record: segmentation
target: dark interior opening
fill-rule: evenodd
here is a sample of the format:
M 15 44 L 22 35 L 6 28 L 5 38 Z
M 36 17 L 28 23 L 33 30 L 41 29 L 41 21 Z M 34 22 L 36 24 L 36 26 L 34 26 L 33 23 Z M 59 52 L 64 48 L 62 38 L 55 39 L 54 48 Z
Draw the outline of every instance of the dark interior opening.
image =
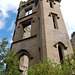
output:
M 58 46 L 58 48 L 60 60 L 61 62 L 63 59 L 63 55 L 62 50 L 60 46 Z
M 56 23 L 56 19 L 54 15 L 53 17 L 53 22 L 55 30 L 57 27 Z
M 53 5 L 51 1 L 50 3 L 50 7 L 53 8 Z
M 58 2 L 62 0 L 56 0 L 54 1 L 58 1 Z
M 23 28 L 25 28 L 27 26 L 31 25 L 31 22 L 27 21 L 27 22 L 23 24 Z

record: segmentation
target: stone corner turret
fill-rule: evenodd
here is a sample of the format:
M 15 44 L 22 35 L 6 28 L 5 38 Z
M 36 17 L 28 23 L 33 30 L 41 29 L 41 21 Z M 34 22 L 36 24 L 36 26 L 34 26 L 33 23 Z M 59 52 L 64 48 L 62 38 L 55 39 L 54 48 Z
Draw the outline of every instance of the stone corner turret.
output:
M 75 36 L 75 32 L 73 32 L 71 36 L 73 38 Z

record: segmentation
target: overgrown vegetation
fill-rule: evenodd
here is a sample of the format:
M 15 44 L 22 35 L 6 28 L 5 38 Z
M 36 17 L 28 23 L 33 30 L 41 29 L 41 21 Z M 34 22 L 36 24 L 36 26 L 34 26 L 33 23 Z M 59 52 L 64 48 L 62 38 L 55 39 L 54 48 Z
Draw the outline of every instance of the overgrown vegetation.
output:
M 15 52 L 11 50 L 8 48 L 7 47 L 8 42 L 6 38 L 5 37 L 2 41 L 1 43 L 0 41 L 0 75 L 20 75 L 20 73 L 18 69 L 19 61 L 17 57 L 15 56 Z
M 68 55 L 67 54 L 66 59 L 64 59 L 62 65 L 60 61 L 60 64 L 55 63 L 55 62 L 48 59 L 43 63 L 39 62 L 39 63 L 31 67 L 28 71 L 28 75 L 75 75 L 75 53 L 74 53 L 70 55 Z
M 61 65 L 61 62 L 58 64 L 53 61 L 52 61 L 48 59 L 45 60 L 45 62 L 41 63 L 39 60 L 38 64 L 33 65 L 35 66 L 30 67 L 30 69 L 28 69 L 28 75 L 75 75 L 75 51 L 74 53 L 66 56 L 66 59 L 62 60 L 63 63 Z M 19 63 L 20 63 L 18 59 L 15 55 L 15 52 L 11 50 L 8 48 L 7 47 L 8 42 L 6 38 L 5 37 L 1 43 L 0 41 L 0 75 L 20 75 L 20 73 L 18 69 Z

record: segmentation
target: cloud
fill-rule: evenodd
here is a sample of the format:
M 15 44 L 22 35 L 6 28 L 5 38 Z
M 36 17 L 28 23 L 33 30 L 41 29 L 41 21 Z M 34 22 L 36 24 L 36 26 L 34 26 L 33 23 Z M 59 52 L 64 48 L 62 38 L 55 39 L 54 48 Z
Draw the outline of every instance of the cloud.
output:
M 13 21 L 11 25 L 8 29 L 8 31 L 10 31 L 14 29 L 15 25 L 15 21 Z
M 67 28 L 69 36 L 71 39 L 71 35 L 75 30 L 75 9 L 74 11 L 75 4 L 75 0 L 62 0 L 61 3 L 61 8 L 60 6 L 62 14 Z
M 12 38 L 7 41 L 11 44 L 13 42 L 12 39 Z
M 75 29 L 75 20 L 74 22 L 75 18 L 75 9 L 74 11 L 75 4 L 75 0 L 62 0 L 61 3 L 61 8 L 60 6 L 62 14 L 67 28 L 69 34 L 71 35 L 70 32 L 71 30 L 73 32 Z M 17 14 L 17 10 L 19 6 L 19 4 L 21 0 L 0 0 L 0 30 L 4 28 L 5 28 L 6 24 L 5 26 L 6 22 L 5 24 L 5 19 L 9 17 L 8 11 L 10 11 Z M 9 30 L 11 30 L 13 26 L 12 24 L 11 27 Z M 21 1 L 25 1 L 27 0 L 23 0 Z M 67 23 L 69 24 L 66 24 Z
M 13 33 L 11 33 L 11 36 L 13 36 Z
M 2 9 L 0 9 L 0 29 L 3 29 L 5 26 L 5 20 L 8 16 L 8 14 Z
M 14 12 L 12 13 L 17 13 L 17 10 L 19 6 L 19 4 L 21 0 L 0 0 L 0 30 L 4 28 L 5 28 L 5 19 L 9 17 L 8 12 L 9 11 Z M 24 1 L 26 0 L 22 0 Z
M 0 29 L 2 29 L 6 26 L 5 25 L 4 21 L 0 21 Z

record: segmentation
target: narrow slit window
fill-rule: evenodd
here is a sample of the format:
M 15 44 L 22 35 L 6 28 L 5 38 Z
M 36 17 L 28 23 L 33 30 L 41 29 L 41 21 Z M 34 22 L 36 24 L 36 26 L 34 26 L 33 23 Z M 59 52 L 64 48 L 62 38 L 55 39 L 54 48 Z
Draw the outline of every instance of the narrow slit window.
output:
M 52 17 L 53 21 L 54 29 L 58 29 L 57 22 L 56 16 L 54 14 Z
M 28 8 L 30 9 L 25 10 L 25 16 L 29 16 L 28 15 L 32 14 L 32 8 Z
M 31 22 L 28 23 L 24 25 L 23 26 L 24 33 L 23 34 L 23 39 L 26 38 L 30 37 L 31 35 Z
M 63 56 L 61 47 L 59 45 L 58 48 L 60 60 L 63 60 Z
M 54 3 L 50 2 L 50 7 L 53 8 L 53 4 Z
M 60 45 L 58 47 L 59 56 L 61 63 L 62 65 L 63 63 L 64 56 L 63 51 Z

